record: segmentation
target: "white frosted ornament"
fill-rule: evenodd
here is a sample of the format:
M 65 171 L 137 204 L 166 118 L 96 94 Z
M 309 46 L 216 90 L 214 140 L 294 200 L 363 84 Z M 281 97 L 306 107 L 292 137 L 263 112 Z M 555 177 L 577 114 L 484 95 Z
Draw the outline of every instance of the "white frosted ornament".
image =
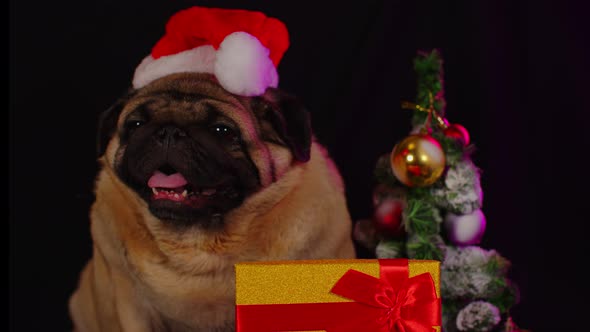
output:
M 451 213 L 447 213 L 444 223 L 448 237 L 455 245 L 464 246 L 478 244 L 481 240 L 485 231 L 486 223 L 486 219 L 483 213 L 480 209 L 478 209 L 469 214 L 459 215 Z

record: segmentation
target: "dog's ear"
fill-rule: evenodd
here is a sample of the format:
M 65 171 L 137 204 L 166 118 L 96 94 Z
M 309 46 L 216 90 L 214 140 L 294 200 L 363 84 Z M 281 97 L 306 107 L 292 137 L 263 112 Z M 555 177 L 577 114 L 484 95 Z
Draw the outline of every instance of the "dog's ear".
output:
M 303 162 L 307 162 L 310 158 L 310 153 L 312 137 L 312 132 L 310 114 L 299 99 L 292 95 L 278 89 L 273 89 L 271 104 L 271 110 L 265 113 L 265 117 L 272 125 L 274 129 L 279 136 L 291 150 L 296 160 Z
M 99 115 L 97 131 L 97 157 L 100 157 L 104 154 L 108 144 L 113 135 L 116 131 L 117 122 L 122 110 L 128 101 L 133 95 L 135 90 L 130 89 L 110 107 Z

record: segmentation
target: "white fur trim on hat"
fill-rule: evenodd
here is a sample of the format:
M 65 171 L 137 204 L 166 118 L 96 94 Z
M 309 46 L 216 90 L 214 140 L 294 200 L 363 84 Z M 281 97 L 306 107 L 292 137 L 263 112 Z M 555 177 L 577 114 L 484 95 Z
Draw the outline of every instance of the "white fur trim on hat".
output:
M 245 96 L 251 96 L 262 95 L 268 87 L 278 87 L 278 74 L 273 62 L 269 57 L 269 50 L 261 44 L 257 38 L 245 32 L 234 32 L 226 37 L 220 45 L 217 51 L 210 45 L 199 46 L 193 49 L 155 59 L 151 55 L 146 57 L 136 69 L 132 83 L 134 88 L 138 89 L 157 79 L 174 73 L 187 72 L 213 73 L 223 88 L 234 94 Z
M 268 87 L 278 87 L 278 75 L 273 62 L 269 57 L 269 50 L 261 44 L 257 38 L 245 32 L 235 32 L 225 37 L 217 52 L 214 70 L 215 75 L 220 83 L 226 90 L 239 95 L 247 96 L 262 95 Z
M 216 51 L 211 45 L 204 45 L 178 53 L 154 59 L 151 55 L 144 58 L 140 65 L 136 68 L 132 83 L 134 88 L 138 89 L 157 79 L 174 73 L 189 72 L 194 72 L 213 73 Z

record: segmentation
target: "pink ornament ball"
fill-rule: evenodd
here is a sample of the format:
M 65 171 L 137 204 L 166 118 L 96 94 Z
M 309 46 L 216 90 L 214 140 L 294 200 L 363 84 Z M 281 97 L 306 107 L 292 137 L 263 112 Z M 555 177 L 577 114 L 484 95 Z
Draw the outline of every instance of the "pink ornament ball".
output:
M 486 225 L 486 219 L 482 211 L 479 209 L 469 214 L 463 215 L 457 215 L 450 213 L 447 214 L 444 222 L 448 238 L 450 239 L 453 244 L 460 246 L 474 245 L 480 243 L 485 231 Z

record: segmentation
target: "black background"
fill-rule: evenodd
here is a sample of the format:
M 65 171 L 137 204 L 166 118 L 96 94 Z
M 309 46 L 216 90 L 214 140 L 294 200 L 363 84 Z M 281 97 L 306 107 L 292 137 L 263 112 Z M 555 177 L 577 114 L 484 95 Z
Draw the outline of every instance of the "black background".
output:
M 78 274 L 91 252 L 88 217 L 95 171 L 95 118 L 128 88 L 135 67 L 163 33 L 166 19 L 177 10 L 197 5 L 259 10 L 284 21 L 290 30 L 291 45 L 279 67 L 282 88 L 298 95 L 310 109 L 316 137 L 328 148 L 344 176 L 350 212 L 355 220 L 371 215 L 372 173 L 376 160 L 409 132 L 410 115 L 399 107 L 400 100 L 413 100 L 415 91 L 412 60 L 418 49 L 440 48 L 444 59 L 448 119 L 466 126 L 478 148 L 473 160 L 483 169 L 484 209 L 489 225 L 481 246 L 496 249 L 514 263 L 509 275 L 521 288 L 522 301 L 512 310 L 517 324 L 535 331 L 580 331 L 587 328 L 588 275 L 580 270 L 587 264 L 588 196 L 588 116 L 589 38 L 586 23 L 589 11 L 580 2 L 502 1 L 161 1 L 12 1 L 10 11 L 10 324 L 13 331 L 69 331 L 66 301 L 76 285 Z

